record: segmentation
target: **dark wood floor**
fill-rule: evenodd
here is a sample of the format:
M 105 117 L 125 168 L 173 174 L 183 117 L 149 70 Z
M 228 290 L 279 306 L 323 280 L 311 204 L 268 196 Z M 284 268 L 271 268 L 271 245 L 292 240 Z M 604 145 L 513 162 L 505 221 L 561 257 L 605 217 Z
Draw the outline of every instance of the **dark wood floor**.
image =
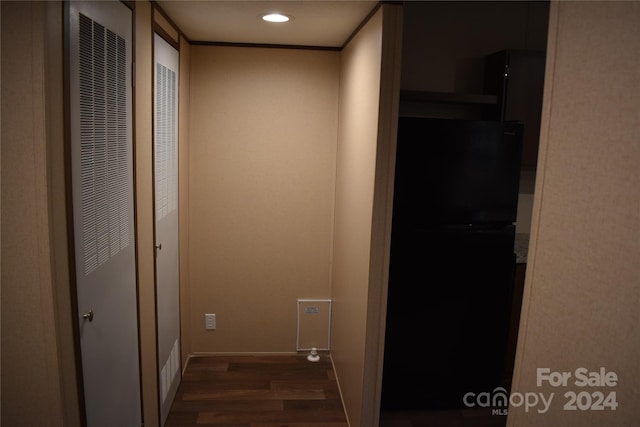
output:
M 382 413 L 380 420 L 380 427 L 504 427 L 506 424 L 506 416 L 496 415 L 492 415 L 486 407 L 480 409 L 476 409 L 429 411 L 403 411 Z
M 234 356 L 192 357 L 189 361 L 166 424 L 169 427 L 347 427 L 346 420 L 331 363 L 327 356 L 322 356 L 319 362 L 313 363 L 306 360 L 306 355 L 293 356 Z
M 347 427 L 346 420 L 329 356 L 322 356 L 320 362 L 314 363 L 307 361 L 305 355 L 295 356 L 235 356 L 191 357 L 166 423 L 166 427 Z M 380 427 L 504 427 L 507 417 L 492 415 L 485 408 L 448 411 L 420 411 L 386 412 L 381 415 Z
M 424 410 L 402 411 L 383 411 L 381 414 L 379 427 L 504 427 L 506 424 L 507 415 L 493 414 L 491 408 L 476 408 L 465 408 L 446 410 Z M 511 371 L 505 372 L 501 386 L 508 390 L 510 389 L 512 373 Z

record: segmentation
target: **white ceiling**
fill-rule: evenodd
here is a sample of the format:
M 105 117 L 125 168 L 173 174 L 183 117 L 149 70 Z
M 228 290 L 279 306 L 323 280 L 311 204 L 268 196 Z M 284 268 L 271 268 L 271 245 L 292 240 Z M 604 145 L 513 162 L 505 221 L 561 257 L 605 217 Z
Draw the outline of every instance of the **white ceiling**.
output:
M 358 26 L 377 5 L 378 0 L 360 0 L 356 1 L 344 0 L 333 1 L 315 0 L 263 1 L 187 0 L 159 0 L 155 2 L 161 7 L 190 41 L 289 45 L 334 47 L 341 47 Z M 268 23 L 261 20 L 260 15 L 268 12 L 278 12 L 293 16 L 293 20 L 283 24 Z

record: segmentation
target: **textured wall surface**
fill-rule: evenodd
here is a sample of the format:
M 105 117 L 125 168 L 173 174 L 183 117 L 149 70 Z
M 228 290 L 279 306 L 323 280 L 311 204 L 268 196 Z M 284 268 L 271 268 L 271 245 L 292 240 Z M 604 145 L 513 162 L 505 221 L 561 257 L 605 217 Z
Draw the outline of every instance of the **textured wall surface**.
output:
M 640 117 L 638 113 L 640 94 L 640 4 L 636 2 L 559 2 L 552 4 L 539 163 L 525 291 L 514 381 L 515 390 L 521 392 L 556 393 L 549 411 L 543 414 L 534 409 L 511 408 L 509 426 L 612 426 L 637 425 L 640 420 L 638 380 L 640 376 L 640 273 L 640 168 Z M 614 410 L 565 410 L 566 392 L 591 392 L 616 393 L 619 406 Z M 577 387 L 575 370 L 582 367 L 599 372 L 601 367 L 616 373 L 618 380 L 616 387 Z M 566 386 L 551 387 L 547 381 L 537 386 L 537 368 L 571 373 Z
M 328 298 L 330 293 L 330 268 L 338 113 L 339 52 L 329 51 L 209 46 L 191 46 L 189 138 L 189 296 L 190 312 L 189 327 L 192 352 L 295 352 L 297 298 Z M 217 331 L 204 331 L 204 313 L 217 313 Z
M 48 80 L 46 46 L 47 12 L 44 3 L 28 2 L 2 2 L 2 26 L 2 131 L 1 168 L 2 192 L 1 196 L 2 216 L 1 230 L 2 336 L 1 348 L 2 393 L 1 424 L 6 425 L 27 425 L 64 426 L 62 383 L 57 336 L 54 291 L 53 246 L 49 210 L 52 195 L 48 180 L 49 167 L 47 155 L 49 135 L 47 125 Z

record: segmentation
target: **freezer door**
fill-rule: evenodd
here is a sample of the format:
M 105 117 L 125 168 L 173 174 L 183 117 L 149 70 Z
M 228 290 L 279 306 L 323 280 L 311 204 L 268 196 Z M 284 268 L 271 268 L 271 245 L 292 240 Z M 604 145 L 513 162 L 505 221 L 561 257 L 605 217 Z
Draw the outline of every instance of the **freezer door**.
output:
M 511 297 L 515 265 L 513 249 L 514 229 L 512 225 L 501 229 L 469 232 L 462 230 L 444 230 L 394 235 L 392 244 L 384 364 L 382 409 L 421 409 L 463 407 L 463 395 L 468 392 L 489 392 L 501 385 L 506 348 Z

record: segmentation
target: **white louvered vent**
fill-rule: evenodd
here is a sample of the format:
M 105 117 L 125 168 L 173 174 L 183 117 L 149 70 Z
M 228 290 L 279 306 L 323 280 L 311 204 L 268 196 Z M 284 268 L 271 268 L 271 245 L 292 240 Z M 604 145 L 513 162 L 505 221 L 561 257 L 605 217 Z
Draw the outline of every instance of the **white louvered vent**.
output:
M 176 105 L 176 73 L 161 64 L 157 63 L 156 76 L 157 91 L 156 98 L 156 125 L 155 132 L 156 162 L 155 166 L 156 206 L 156 220 L 160 220 L 177 208 L 177 181 L 178 177 L 177 154 L 176 116 L 177 112 Z
M 127 169 L 129 160 L 127 148 L 126 43 L 124 39 L 86 16 L 80 14 L 79 50 L 81 177 L 82 222 L 85 275 L 89 274 L 130 244 L 130 232 L 128 223 L 129 211 L 127 187 Z

